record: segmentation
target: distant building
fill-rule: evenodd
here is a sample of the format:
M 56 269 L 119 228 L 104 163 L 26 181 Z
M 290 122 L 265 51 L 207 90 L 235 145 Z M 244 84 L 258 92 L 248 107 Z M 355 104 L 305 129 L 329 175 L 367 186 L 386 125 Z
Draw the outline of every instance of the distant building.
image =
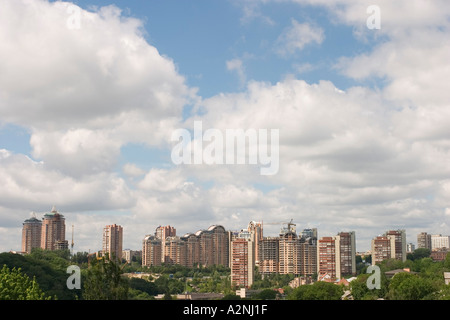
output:
M 57 250 L 66 247 L 66 242 L 68 249 L 68 244 L 65 238 L 65 220 L 64 216 L 57 211 L 55 207 L 53 207 L 50 213 L 45 213 L 42 221 L 41 240 L 41 248 L 48 250 Z
M 449 246 L 450 241 L 450 237 L 448 236 L 443 236 L 440 234 L 438 235 L 431 235 L 431 250 L 433 251 L 442 249 L 446 248 L 450 248 L 450 244 Z
M 112 225 L 108 225 L 104 227 L 103 231 L 102 250 L 102 254 L 104 255 L 108 254 L 110 259 L 115 259 L 121 261 L 122 257 L 123 235 L 123 227 L 119 225 L 114 224 Z
M 435 261 L 444 261 L 446 258 L 447 254 L 449 254 L 450 253 L 450 249 L 444 248 L 442 249 L 440 249 L 431 251 L 430 257 Z
M 260 244 L 263 239 L 263 226 L 261 222 L 251 221 L 248 225 L 247 229 L 250 233 L 252 236 L 255 248 L 255 264 L 259 266 L 259 259 L 260 261 L 259 252 L 260 252 L 259 248 Z
M 133 259 L 134 258 L 140 258 L 142 254 L 142 252 L 140 251 L 128 249 L 124 249 L 122 252 L 122 259 L 126 260 L 130 264 Z
M 393 258 L 402 261 L 406 261 L 406 235 L 405 230 L 391 230 L 386 232 L 383 236 L 379 236 L 373 239 L 372 240 L 372 266 L 384 260 Z
M 431 234 L 429 234 L 426 232 L 422 232 L 417 235 L 417 247 L 419 248 L 423 248 L 431 250 L 432 249 L 431 240 Z
M 408 243 L 406 246 L 406 251 L 407 253 L 411 253 L 414 252 L 415 248 L 415 245 L 412 243 Z
M 157 266 L 161 265 L 162 261 L 161 257 L 162 253 L 161 239 L 159 239 L 151 235 L 149 235 L 144 238 L 143 242 L 142 257 L 142 266 Z
M 259 250 L 259 272 L 263 275 L 261 276 L 267 275 L 274 274 L 279 272 L 279 237 L 265 237 L 260 241 Z
M 255 247 L 254 234 L 246 230 L 239 233 L 239 235 L 231 241 L 230 252 L 231 250 L 231 282 L 238 287 L 249 288 L 252 286 L 254 280 L 255 258 Z
M 22 235 L 22 252 L 31 253 L 32 248 L 40 248 L 41 244 L 41 239 L 42 221 L 36 218 L 35 213 L 33 213 L 31 218 L 28 219 L 23 222 Z
M 319 239 L 317 252 L 318 276 L 319 279 L 339 279 L 345 275 L 354 275 L 356 272 L 356 259 L 355 232 L 341 232 L 337 235 L 332 237 L 323 237 Z
M 161 240 L 161 248 L 162 252 L 161 256 L 162 262 L 165 262 L 164 251 L 165 253 L 165 241 L 167 237 L 172 237 L 176 236 L 176 229 L 174 228 L 169 225 L 167 226 L 158 226 L 155 231 L 155 236 L 156 238 Z

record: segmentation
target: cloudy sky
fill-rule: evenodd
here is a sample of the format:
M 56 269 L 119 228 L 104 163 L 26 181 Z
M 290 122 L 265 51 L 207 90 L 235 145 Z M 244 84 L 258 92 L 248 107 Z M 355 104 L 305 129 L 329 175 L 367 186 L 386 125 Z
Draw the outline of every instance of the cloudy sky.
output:
M 100 250 L 103 225 L 116 223 L 124 226 L 124 247 L 138 250 L 145 235 L 152 233 L 158 225 L 173 225 L 179 235 L 220 224 L 230 231 L 245 228 L 250 220 L 263 221 L 265 236 L 276 236 L 282 223 L 293 219 L 298 229 L 317 227 L 320 236 L 332 236 L 341 231 L 356 231 L 357 251 L 370 249 L 370 239 L 390 229 L 406 229 L 407 241 L 415 243 L 418 232 L 450 235 L 450 7 L 448 0 L 353 1 L 349 0 L 196 0 L 192 1 L 126 0 L 96 1 L 0 0 L 0 251 L 20 250 L 22 222 L 34 211 L 39 218 L 54 206 L 66 217 L 67 237 L 70 241 L 72 224 L 75 229 L 75 251 Z M 274 175 L 260 175 L 260 164 L 175 164 L 170 155 L 176 143 L 171 138 L 178 128 L 193 130 L 194 121 L 201 121 L 203 129 L 279 130 L 279 171 Z

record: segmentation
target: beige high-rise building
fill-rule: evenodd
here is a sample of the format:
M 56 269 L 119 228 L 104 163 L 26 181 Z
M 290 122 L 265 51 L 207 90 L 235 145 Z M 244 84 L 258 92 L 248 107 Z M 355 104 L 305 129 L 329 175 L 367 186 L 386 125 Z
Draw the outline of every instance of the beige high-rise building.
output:
M 317 273 L 317 238 L 307 238 L 301 237 L 298 241 L 300 260 L 299 275 L 310 276 Z
M 155 236 L 156 238 L 161 240 L 161 249 L 162 251 L 161 256 L 162 262 L 165 262 L 165 247 L 166 241 L 165 241 L 167 237 L 172 237 L 176 236 L 176 229 L 173 227 L 169 225 L 165 226 L 158 226 L 155 231 Z
M 31 218 L 28 219 L 23 222 L 22 237 L 22 251 L 29 254 L 33 248 L 41 248 L 41 241 L 42 221 L 36 218 L 35 214 L 33 213 Z
M 260 250 L 259 249 L 260 244 L 263 238 L 263 226 L 261 222 L 260 222 L 253 221 L 249 222 L 247 230 L 249 231 L 252 236 L 255 248 L 255 263 L 258 267 L 260 258 L 259 255 Z
M 176 236 L 170 236 L 165 239 L 164 252 L 164 263 L 170 265 L 174 265 L 174 264 L 178 265 L 187 266 L 187 261 L 186 256 L 187 253 L 186 248 L 187 250 L 186 242 L 181 239 L 180 237 Z
M 279 238 L 279 274 L 289 274 L 300 275 L 300 251 L 298 237 L 294 231 L 281 232 Z
M 55 250 L 63 248 L 68 247 L 67 242 L 65 238 L 65 220 L 64 216 L 57 211 L 54 206 L 51 211 L 51 212 L 44 214 L 42 223 L 41 238 L 41 248 L 48 250 Z
M 149 235 L 144 238 L 143 242 L 142 257 L 142 265 L 145 266 L 157 266 L 161 265 L 162 261 L 161 254 L 162 256 L 162 251 L 161 240 L 151 235 Z
M 206 230 L 199 230 L 194 234 L 198 237 L 199 243 L 199 248 L 200 252 L 199 257 L 200 258 L 199 263 L 204 266 L 216 265 L 220 265 L 229 266 L 229 237 L 228 233 L 223 226 L 219 225 L 212 225 Z
M 108 225 L 104 227 L 103 231 L 102 250 L 102 254 L 104 255 L 108 254 L 111 260 L 115 259 L 116 260 L 121 261 L 122 257 L 123 235 L 123 227 L 116 224 L 111 224 L 113 225 Z

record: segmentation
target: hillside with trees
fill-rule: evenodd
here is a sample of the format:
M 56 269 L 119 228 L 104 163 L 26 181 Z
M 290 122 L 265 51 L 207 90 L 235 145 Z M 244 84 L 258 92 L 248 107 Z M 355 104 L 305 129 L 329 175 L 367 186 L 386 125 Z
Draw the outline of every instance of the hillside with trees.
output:
M 68 250 L 52 251 L 34 249 L 29 255 L 22 255 L 7 253 L 0 253 L 0 300 L 10 299 L 17 300 L 21 299 L 94 300 L 152 300 L 157 295 L 164 295 L 164 299 L 173 299 L 176 294 L 187 292 L 210 293 L 222 293 L 225 299 L 239 299 L 230 281 L 230 269 L 223 266 L 217 266 L 189 268 L 177 265 L 167 265 L 148 267 L 142 267 L 140 261 L 133 261 L 129 263 L 112 261 L 105 257 L 97 259 L 91 257 L 86 253 L 77 253 L 71 256 Z M 429 251 L 418 249 L 408 256 L 406 262 L 390 259 L 379 264 L 381 280 L 380 289 L 368 289 L 367 281 L 371 274 L 367 273 L 367 266 L 359 264 L 357 277 L 347 286 L 324 282 L 316 282 L 311 285 L 303 285 L 297 288 L 290 288 L 289 283 L 294 279 L 293 275 L 274 274 L 263 278 L 257 271 L 252 289 L 258 292 L 250 299 L 259 300 L 284 299 L 289 300 L 340 300 L 346 291 L 351 293 L 347 297 L 357 300 L 372 300 L 376 299 L 397 300 L 450 300 L 450 285 L 445 284 L 443 274 L 450 271 L 450 254 L 442 261 L 432 261 Z M 81 270 L 81 289 L 69 290 L 66 282 L 69 276 L 66 268 L 76 264 Z M 400 272 L 391 277 L 385 272 L 405 269 L 411 272 Z

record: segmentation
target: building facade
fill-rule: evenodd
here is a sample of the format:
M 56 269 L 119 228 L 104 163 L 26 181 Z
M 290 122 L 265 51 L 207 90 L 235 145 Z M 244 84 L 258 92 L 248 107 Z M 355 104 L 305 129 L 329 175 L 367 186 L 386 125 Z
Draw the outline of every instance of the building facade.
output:
M 23 222 L 22 235 L 22 251 L 29 254 L 33 248 L 41 248 L 41 241 L 42 221 L 36 218 L 35 214 L 33 212 L 33 216 Z
M 258 250 L 259 250 L 259 272 L 263 275 L 261 276 L 277 273 L 279 272 L 279 237 L 264 237 L 260 242 Z
M 104 255 L 108 254 L 109 258 L 121 261 L 122 257 L 123 235 L 123 227 L 119 225 L 114 224 L 108 225 L 104 227 L 103 231 L 102 246 L 102 254 Z
M 417 247 L 419 248 L 423 248 L 431 250 L 432 249 L 431 242 L 431 234 L 429 234 L 426 232 L 422 232 L 417 235 Z
M 254 235 L 246 229 L 246 232 L 242 232 L 235 238 L 231 242 L 231 283 L 238 287 L 250 288 L 253 283 L 254 279 L 255 259 L 255 246 Z
M 41 237 L 41 248 L 47 250 L 57 250 L 67 245 L 68 249 L 68 244 L 65 238 L 65 220 L 64 216 L 57 211 L 54 206 L 50 212 L 44 214 L 42 222 Z
M 434 251 L 450 248 L 449 243 L 449 236 L 443 236 L 440 234 L 436 235 L 431 235 L 431 250 Z
M 352 275 L 356 274 L 356 255 L 355 232 L 351 231 L 352 232 L 339 232 L 336 236 L 330 237 L 322 237 L 318 242 L 317 256 L 318 274 L 318 279 L 340 279 L 345 275 Z
M 143 239 L 142 258 L 142 266 L 158 266 L 162 264 L 162 259 L 161 257 L 162 253 L 162 249 L 161 240 L 152 235 L 148 235 Z
M 391 230 L 386 232 L 383 236 L 379 236 L 372 239 L 371 247 L 372 249 L 372 266 L 384 260 L 389 259 L 395 259 L 405 262 L 407 254 L 406 251 L 406 235 L 405 230 Z

